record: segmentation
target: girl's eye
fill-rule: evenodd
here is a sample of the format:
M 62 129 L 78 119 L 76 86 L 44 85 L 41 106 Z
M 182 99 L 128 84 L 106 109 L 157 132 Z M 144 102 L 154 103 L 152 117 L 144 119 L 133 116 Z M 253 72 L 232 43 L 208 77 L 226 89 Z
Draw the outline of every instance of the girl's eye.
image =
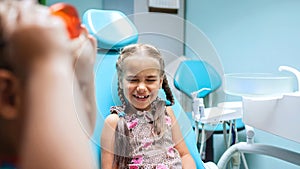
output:
M 148 82 L 155 82 L 157 80 L 155 79 L 147 79 Z
M 135 79 L 130 78 L 126 79 L 128 82 L 138 82 L 138 79 Z

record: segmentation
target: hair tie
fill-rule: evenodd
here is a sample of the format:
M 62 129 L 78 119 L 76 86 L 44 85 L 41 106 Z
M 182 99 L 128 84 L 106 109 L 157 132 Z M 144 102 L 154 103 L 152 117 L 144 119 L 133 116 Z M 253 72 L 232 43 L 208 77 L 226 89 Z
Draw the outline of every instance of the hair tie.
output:
M 118 115 L 120 117 L 125 117 L 126 114 L 123 112 L 119 112 Z
M 168 100 L 165 101 L 166 106 L 172 106 L 171 102 Z

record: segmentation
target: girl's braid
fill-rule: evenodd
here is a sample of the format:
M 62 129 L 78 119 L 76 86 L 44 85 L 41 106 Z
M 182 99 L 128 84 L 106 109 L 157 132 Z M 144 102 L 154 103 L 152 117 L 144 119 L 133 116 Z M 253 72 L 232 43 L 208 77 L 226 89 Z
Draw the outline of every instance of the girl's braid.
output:
M 166 75 L 164 73 L 163 77 L 164 75 L 163 80 L 162 87 L 165 92 L 167 100 L 169 100 L 171 103 L 171 105 L 174 105 L 175 102 L 174 99 L 171 89 L 170 89 Z
M 126 104 L 126 103 L 124 95 L 123 90 L 120 85 L 121 84 L 122 76 L 123 76 L 122 73 L 123 75 L 122 68 L 122 63 L 124 59 L 124 55 L 123 57 L 124 51 L 122 51 L 121 50 L 120 55 L 117 61 L 116 65 L 118 80 L 118 95 L 120 100 L 124 107 Z
M 126 103 L 124 96 L 123 90 L 120 86 L 120 84 L 118 81 L 118 95 L 120 100 L 123 106 L 124 105 L 125 107 Z

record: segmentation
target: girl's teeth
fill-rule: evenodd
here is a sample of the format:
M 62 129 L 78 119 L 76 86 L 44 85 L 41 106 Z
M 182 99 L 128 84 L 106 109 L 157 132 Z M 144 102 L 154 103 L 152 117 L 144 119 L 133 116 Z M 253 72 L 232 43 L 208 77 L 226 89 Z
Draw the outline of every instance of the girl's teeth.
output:
M 147 96 L 136 96 L 137 98 L 142 99 L 147 98 Z

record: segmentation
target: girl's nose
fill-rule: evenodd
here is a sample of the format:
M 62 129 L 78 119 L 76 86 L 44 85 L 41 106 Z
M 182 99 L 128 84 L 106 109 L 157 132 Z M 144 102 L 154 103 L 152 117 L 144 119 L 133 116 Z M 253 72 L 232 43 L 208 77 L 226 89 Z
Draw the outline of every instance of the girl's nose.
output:
M 140 93 L 142 93 L 146 91 L 146 87 L 144 83 L 142 82 L 140 83 L 139 83 L 137 87 L 137 91 Z

